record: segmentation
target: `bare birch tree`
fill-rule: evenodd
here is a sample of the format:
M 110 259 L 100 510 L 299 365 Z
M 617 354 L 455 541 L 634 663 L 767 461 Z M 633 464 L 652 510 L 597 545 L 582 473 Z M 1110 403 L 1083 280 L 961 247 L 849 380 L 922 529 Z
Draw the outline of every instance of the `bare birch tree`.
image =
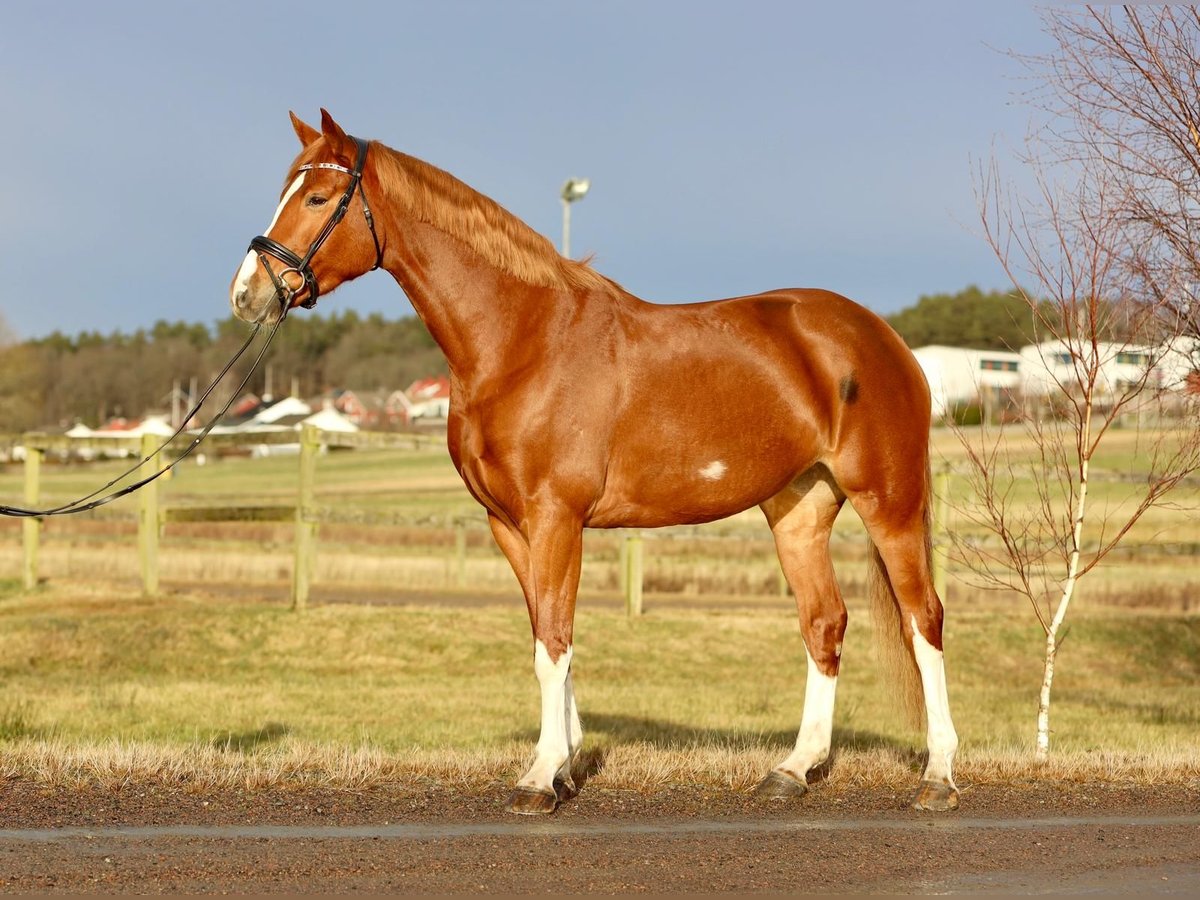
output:
M 1020 57 L 1040 87 L 1032 95 L 1034 106 L 1046 114 L 1046 128 L 1038 143 L 1040 152 L 1084 171 L 1089 179 L 1108 188 L 1107 204 L 1119 219 L 1125 244 L 1117 260 L 1130 292 L 1180 321 L 1183 334 L 1200 337 L 1200 110 L 1200 10 L 1192 6 L 1058 7 L 1044 12 L 1045 28 L 1058 47 L 1046 56 Z
M 1045 13 L 1046 30 L 1058 41 L 1055 54 L 1025 59 L 1043 88 L 1031 96 L 1048 119 L 1029 141 L 1021 161 L 1033 169 L 1038 187 L 1032 197 L 1019 197 L 1005 189 L 995 163 L 979 171 L 977 197 L 986 237 L 1026 305 L 1032 332 L 1048 335 L 1023 378 L 1029 396 L 1015 422 L 958 433 L 967 453 L 971 500 L 960 513 L 993 538 L 981 542 L 959 533 L 950 551 L 980 585 L 1012 590 L 1028 600 L 1044 632 L 1043 676 L 1038 701 L 1035 756 L 1043 761 L 1049 754 L 1051 692 L 1067 614 L 1081 580 L 1094 571 L 1152 507 L 1164 504 L 1172 490 L 1200 468 L 1200 431 L 1195 396 L 1177 390 L 1187 378 L 1187 367 L 1173 366 L 1178 384 L 1161 384 L 1166 358 L 1200 335 L 1200 223 L 1200 65 L 1197 58 L 1200 12 L 1162 8 L 1149 11 L 1058 7 Z M 1091 499 L 1096 454 L 1124 416 L 1135 409 L 1161 426 L 1164 400 L 1191 406 L 1171 424 L 1139 433 L 1138 471 L 1127 495 L 1099 508 Z M 1113 365 L 1122 359 L 1138 361 L 1136 368 Z

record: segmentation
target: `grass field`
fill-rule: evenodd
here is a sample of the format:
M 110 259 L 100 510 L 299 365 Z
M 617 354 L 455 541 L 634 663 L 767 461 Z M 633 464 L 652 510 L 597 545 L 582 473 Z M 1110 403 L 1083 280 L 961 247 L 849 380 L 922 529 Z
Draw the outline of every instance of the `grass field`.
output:
M 349 785 L 378 781 L 513 779 L 533 747 L 538 706 L 526 616 L 511 572 L 443 451 L 335 452 L 320 460 L 317 499 L 324 509 L 316 581 L 333 590 L 373 585 L 398 595 L 417 589 L 427 601 L 453 583 L 454 522 L 469 523 L 465 585 L 493 601 L 477 608 L 322 605 L 300 615 L 262 601 L 254 586 L 281 585 L 291 576 L 292 526 L 286 523 L 167 524 L 160 553 L 164 578 L 190 586 L 157 600 L 139 597 L 133 499 L 122 500 L 93 514 L 47 521 L 42 546 L 43 586 L 30 593 L 16 588 L 21 562 L 19 522 L 0 521 L 0 773 L 49 781 L 116 780 L 136 776 L 243 784 L 300 778 Z M 681 781 L 746 787 L 777 762 L 794 739 L 803 695 L 803 655 L 791 601 L 782 596 L 770 534 L 754 510 L 712 525 L 647 533 L 647 616 L 634 622 L 594 601 L 616 595 L 619 533 L 590 532 L 586 539 L 574 668 L 592 760 L 603 784 L 636 788 Z M 1055 681 L 1052 769 L 1033 770 L 1031 749 L 1042 640 L 1035 618 L 1021 602 L 972 589 L 951 570 L 946 637 L 952 704 L 962 738 L 962 781 L 1028 777 L 1200 779 L 1200 623 L 1198 491 L 1193 484 L 1130 536 L 1131 548 L 1082 584 Z M 838 761 L 829 777 L 908 788 L 918 768 L 922 739 L 900 720 L 872 661 L 861 594 L 866 548 L 860 524 L 847 506 L 835 528 L 834 559 L 852 611 L 836 725 Z M 297 459 L 279 457 L 186 464 L 164 487 L 164 505 L 285 504 L 295 502 Z M 63 500 L 87 492 L 120 470 L 117 463 L 45 467 L 44 500 Z M 1109 476 L 1139 471 L 1134 436 L 1116 434 L 1098 468 Z M 1130 482 L 1100 478 L 1092 495 L 1099 509 L 1118 508 Z M 15 500 L 21 493 L 20 467 L 0 468 L 0 498 Z M 950 435 L 935 435 L 936 455 L 953 463 L 960 450 Z M 237 583 L 239 600 L 217 595 L 218 583 Z
M 425 777 L 453 781 L 514 777 L 537 737 L 538 695 L 532 672 L 529 631 L 521 601 L 473 608 L 327 606 L 299 614 L 258 602 L 233 602 L 196 593 L 151 600 L 77 585 L 24 594 L 9 588 L 0 601 L 0 665 L 6 690 L 0 705 L 0 773 L 53 781 L 150 777 L 259 782 L 298 777 L 339 784 Z M 785 754 L 795 736 L 803 693 L 803 654 L 791 605 L 782 598 L 755 611 L 723 612 L 661 608 L 634 622 L 615 612 L 579 609 L 574 670 L 591 760 L 601 760 L 605 784 L 637 788 L 679 781 L 746 787 Z M 1200 617 L 1083 606 L 1077 612 L 1060 664 L 1053 717 L 1055 777 L 1200 778 Z M 961 770 L 964 782 L 1033 775 L 1031 752 L 1040 645 L 1036 625 L 1024 610 L 979 603 L 949 611 L 946 636 L 953 708 L 962 739 Z M 914 776 L 924 740 L 901 720 L 871 657 L 867 616 L 854 604 L 836 715 L 837 778 L 905 787 Z

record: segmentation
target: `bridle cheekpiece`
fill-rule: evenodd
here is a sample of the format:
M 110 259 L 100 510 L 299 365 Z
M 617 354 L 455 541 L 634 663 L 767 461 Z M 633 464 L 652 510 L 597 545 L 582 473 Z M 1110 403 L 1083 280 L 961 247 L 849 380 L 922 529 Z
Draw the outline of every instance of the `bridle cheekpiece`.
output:
M 334 163 L 313 163 L 299 167 L 298 172 L 322 169 L 338 171 L 350 175 L 350 181 L 329 218 L 302 257 L 284 245 L 264 235 L 254 237 L 249 246 L 250 251 L 255 252 L 272 281 L 284 313 L 290 308 L 297 294 L 307 293 L 300 305 L 305 308 L 313 308 L 320 293 L 319 285 L 311 268 L 311 260 L 344 216 L 357 189 L 361 196 L 363 213 L 376 248 L 376 258 L 372 270 L 381 267 L 382 252 L 372 215 L 361 182 L 369 145 L 365 139 L 351 137 L 357 147 L 357 154 L 353 170 Z M 283 278 L 293 272 L 301 278 L 301 285 L 296 289 L 291 288 Z M 287 267 L 276 273 L 270 266 L 268 256 L 274 257 Z

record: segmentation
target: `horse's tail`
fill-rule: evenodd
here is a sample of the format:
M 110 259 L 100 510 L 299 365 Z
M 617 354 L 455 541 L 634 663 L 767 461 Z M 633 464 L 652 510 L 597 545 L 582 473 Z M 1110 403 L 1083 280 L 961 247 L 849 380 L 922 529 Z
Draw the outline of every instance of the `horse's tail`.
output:
M 883 560 L 873 541 L 870 547 L 867 583 L 877 652 L 891 691 L 901 702 L 912 725 L 918 729 L 923 727 L 925 715 L 924 696 L 920 674 L 910 642 L 905 637 L 902 626 L 900 606 Z M 927 571 L 932 573 L 932 519 L 931 474 L 928 458 L 926 464 L 926 493 L 923 526 Z

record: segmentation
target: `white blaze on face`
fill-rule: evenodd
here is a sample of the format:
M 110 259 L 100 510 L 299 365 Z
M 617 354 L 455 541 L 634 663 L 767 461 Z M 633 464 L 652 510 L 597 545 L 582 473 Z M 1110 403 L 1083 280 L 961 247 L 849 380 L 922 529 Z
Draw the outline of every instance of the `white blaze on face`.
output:
M 249 251 L 246 256 L 238 271 L 232 292 L 235 297 L 240 292 L 245 290 L 255 270 L 258 260 L 258 255 L 253 251 Z M 271 231 L 277 222 L 283 210 L 290 199 L 299 189 L 307 173 L 300 173 L 285 192 L 263 236 L 270 236 Z
M 711 481 L 717 481 L 721 479 L 727 470 L 726 464 L 720 460 L 715 460 L 699 470 L 699 474 L 703 479 Z

